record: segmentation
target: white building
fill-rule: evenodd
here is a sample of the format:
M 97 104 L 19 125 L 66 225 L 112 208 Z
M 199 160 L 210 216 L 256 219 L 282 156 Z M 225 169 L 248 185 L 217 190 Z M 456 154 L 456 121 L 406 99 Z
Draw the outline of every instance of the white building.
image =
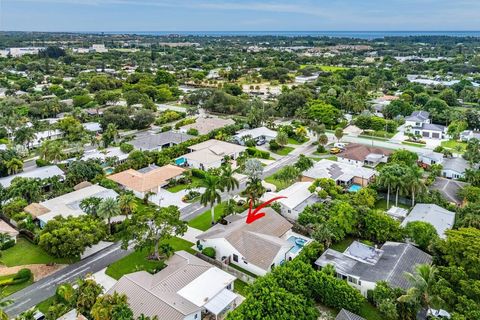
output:
M 401 225 L 405 227 L 409 222 L 420 221 L 429 223 L 434 226 L 436 230 L 438 235 L 442 238 L 446 238 L 445 231 L 452 228 L 454 224 L 455 220 L 455 212 L 450 211 L 443 208 L 435 204 L 426 204 L 418 203 L 411 211 L 409 215 L 404 219 Z
M 167 262 L 167 267 L 153 275 L 145 271 L 141 271 L 124 275 L 106 294 L 112 294 L 116 292 L 127 296 L 129 305 L 135 318 L 143 315 L 153 318 L 173 320 L 198 320 L 205 319 L 202 314 L 212 315 L 216 318 L 221 317 L 230 310 L 235 308 L 239 301 L 238 295 L 233 292 L 235 277 L 204 261 L 184 251 L 177 251 Z
M 35 139 L 32 141 L 31 146 L 33 147 L 37 147 L 41 146 L 44 141 L 49 140 L 55 140 L 61 138 L 63 134 L 60 130 L 56 129 L 54 130 L 49 130 L 38 132 L 35 135 Z
M 439 139 L 443 139 L 447 138 L 446 131 L 447 133 L 447 128 L 444 126 L 431 123 L 430 116 L 429 112 L 423 111 L 414 111 L 411 116 L 405 118 L 405 132 L 410 132 L 416 135 L 419 135 L 425 138 Z
M 285 217 L 292 220 L 297 220 L 300 213 L 302 213 L 306 206 L 322 201 L 316 194 L 309 191 L 309 188 L 312 184 L 312 182 L 297 182 L 285 189 L 278 192 L 267 192 L 262 196 L 261 201 L 265 202 L 276 197 L 282 196 L 287 197 L 276 202 L 280 204 L 281 214 Z
M 373 169 L 345 163 L 341 163 L 326 159 L 323 159 L 315 163 L 313 167 L 305 171 L 302 175 L 302 181 L 306 182 L 310 181 L 311 182 L 317 179 L 324 178 L 332 179 L 339 185 L 349 186 L 353 184 L 362 186 L 366 186 L 375 179 L 377 172 Z
M 64 173 L 56 164 L 51 166 L 37 167 L 37 168 L 30 170 L 18 173 L 19 174 L 11 175 L 6 177 L 0 178 L 0 183 L 4 188 L 8 188 L 11 184 L 12 180 L 18 177 L 27 178 L 37 178 L 42 179 L 51 178 L 55 176 L 59 176 L 63 180 L 65 177 Z
M 208 231 L 197 236 L 201 248 L 213 247 L 216 252 L 216 259 L 228 264 L 233 264 L 238 266 L 257 275 L 265 275 L 272 267 L 277 266 L 296 257 L 302 249 L 310 240 L 291 231 L 292 225 L 288 221 L 272 209 L 267 207 L 261 211 L 265 213 L 265 216 L 249 224 L 245 222 L 247 211 L 242 214 L 228 217 L 225 219 L 230 222 L 226 225 L 218 224 L 209 229 Z
M 457 179 L 464 178 L 465 176 L 465 172 L 470 166 L 468 162 L 468 161 L 461 157 L 455 157 L 451 158 L 444 158 L 443 162 L 442 163 L 442 168 L 441 175 L 446 178 L 453 179 Z
M 233 140 L 237 143 L 242 145 L 246 144 L 245 143 L 244 139 L 248 137 L 256 141 L 257 143 L 261 141 L 266 142 L 276 139 L 277 135 L 277 132 L 273 130 L 269 129 L 265 127 L 257 127 L 259 128 L 249 129 L 243 130 L 238 132 L 237 134 L 233 136 Z

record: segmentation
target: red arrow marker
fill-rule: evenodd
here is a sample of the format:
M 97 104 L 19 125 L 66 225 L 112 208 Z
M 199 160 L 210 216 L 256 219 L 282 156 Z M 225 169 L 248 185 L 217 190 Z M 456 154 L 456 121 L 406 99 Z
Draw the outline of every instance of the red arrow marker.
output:
M 283 198 L 288 198 L 284 196 L 280 196 L 271 199 L 265 202 L 258 207 L 252 212 L 252 199 L 250 199 L 250 206 L 246 221 L 247 225 L 265 216 L 265 212 L 258 212 L 273 202 Z

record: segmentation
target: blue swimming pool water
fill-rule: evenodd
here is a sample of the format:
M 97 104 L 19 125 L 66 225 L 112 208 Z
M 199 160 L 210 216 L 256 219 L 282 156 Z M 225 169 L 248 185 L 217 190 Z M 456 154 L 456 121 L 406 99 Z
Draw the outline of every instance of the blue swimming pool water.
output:
M 359 191 L 362 187 L 359 185 L 354 184 L 352 185 L 348 188 L 349 193 L 350 192 L 355 192 Z
M 291 236 L 286 240 L 289 242 L 293 244 L 295 246 L 290 250 L 292 253 L 296 253 L 298 252 L 302 249 L 305 244 L 306 241 L 304 239 L 297 237 L 293 236 Z

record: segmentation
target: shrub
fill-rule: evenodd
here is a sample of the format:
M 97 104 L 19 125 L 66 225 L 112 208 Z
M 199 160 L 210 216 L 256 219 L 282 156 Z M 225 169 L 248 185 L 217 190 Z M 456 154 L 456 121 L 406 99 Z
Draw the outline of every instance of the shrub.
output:
M 192 118 L 187 118 L 179 121 L 175 124 L 175 129 L 177 129 L 177 130 L 181 127 L 190 124 L 192 124 L 196 122 L 196 119 Z
M 35 160 L 37 167 L 42 167 L 50 165 L 51 164 L 47 161 L 43 159 L 36 159 L 36 162 Z
M 172 130 L 172 126 L 166 125 L 168 126 L 164 126 L 161 128 L 161 132 L 166 132 Z
M 269 144 L 270 150 L 275 151 L 279 150 L 282 147 L 274 140 L 270 140 Z
M 215 259 L 216 255 L 216 253 L 215 249 L 211 247 L 207 247 L 202 250 L 202 254 L 203 254 L 213 259 Z
M 27 279 L 27 280 L 31 278 L 32 277 L 32 273 L 30 269 L 24 268 L 22 269 L 20 269 L 13 278 L 14 280 Z
M 326 153 L 326 150 L 324 146 L 323 145 L 319 145 L 317 148 L 317 153 Z
M 16 242 L 15 241 L 14 239 L 9 239 L 11 240 L 8 240 L 4 242 L 0 245 L 0 250 L 5 250 L 10 248 L 14 246 Z
M 195 136 L 198 136 L 199 134 L 198 130 L 194 128 L 189 128 L 191 129 L 187 130 L 187 134 Z
M 260 150 L 255 148 L 249 147 L 246 151 L 248 155 L 253 157 L 265 159 L 269 159 L 270 157 L 270 153 L 266 151 Z
M 129 153 L 134 149 L 133 145 L 127 143 L 124 143 L 120 144 L 120 150 L 125 153 Z
M 192 176 L 202 179 L 204 179 L 206 174 L 206 172 L 198 169 L 193 168 L 192 170 L 191 168 L 191 172 Z

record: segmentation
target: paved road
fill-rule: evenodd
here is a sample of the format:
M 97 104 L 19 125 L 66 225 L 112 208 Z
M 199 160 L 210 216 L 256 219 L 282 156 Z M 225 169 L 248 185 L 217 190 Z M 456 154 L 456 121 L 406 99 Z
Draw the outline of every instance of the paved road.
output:
M 69 266 L 11 295 L 7 298 L 15 302 L 4 309 L 9 316 L 13 317 L 26 310 L 34 306 L 55 294 L 56 287 L 64 282 L 73 283 L 76 279 L 84 277 L 87 274 L 96 272 L 127 255 L 130 251 L 120 249 L 120 243 L 116 243 L 83 260 Z

